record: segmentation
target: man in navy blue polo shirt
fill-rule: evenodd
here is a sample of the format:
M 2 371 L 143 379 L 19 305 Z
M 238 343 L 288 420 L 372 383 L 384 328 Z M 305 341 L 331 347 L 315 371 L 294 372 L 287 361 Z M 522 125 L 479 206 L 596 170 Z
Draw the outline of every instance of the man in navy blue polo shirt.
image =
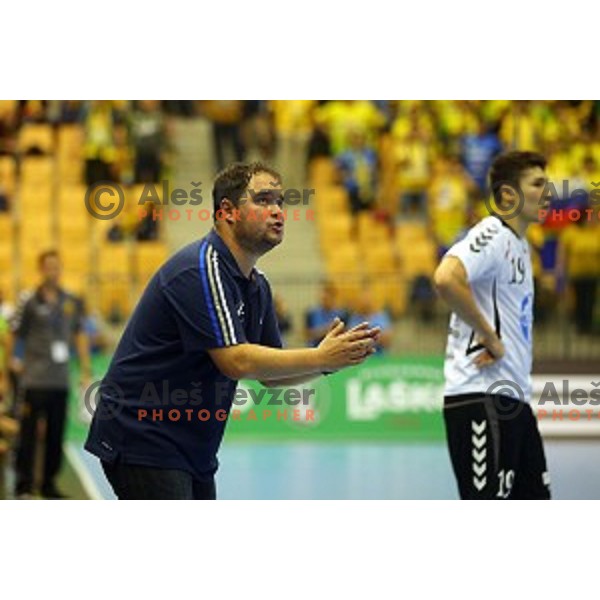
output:
M 99 399 L 85 448 L 100 458 L 106 475 L 119 499 L 215 499 L 214 475 L 218 467 L 217 454 L 239 378 L 258 380 L 267 387 L 300 385 L 324 373 L 363 362 L 372 352 L 380 330 L 364 324 L 346 331 L 342 321 L 336 320 L 318 348 L 282 349 L 269 282 L 255 267 L 258 258 L 281 243 L 284 234 L 283 199 L 280 174 L 265 165 L 236 163 L 218 174 L 213 189 L 215 228 L 204 238 L 183 248 L 161 267 L 149 283 L 130 320 L 99 390 Z

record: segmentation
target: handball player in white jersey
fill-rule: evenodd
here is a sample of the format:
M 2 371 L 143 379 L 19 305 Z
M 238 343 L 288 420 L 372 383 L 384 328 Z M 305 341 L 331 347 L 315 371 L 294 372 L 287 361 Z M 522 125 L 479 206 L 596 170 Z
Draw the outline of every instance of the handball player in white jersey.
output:
M 543 446 L 536 421 L 529 404 L 531 397 L 532 334 L 534 294 L 530 248 L 525 236 L 528 226 L 537 220 L 549 203 L 545 158 L 537 153 L 516 151 L 497 156 L 490 170 L 490 184 L 497 209 L 470 229 L 465 237 L 448 250 L 435 273 L 435 287 L 452 312 L 449 329 L 444 372 L 445 378 L 444 419 L 450 456 L 461 499 L 550 499 L 549 480 Z

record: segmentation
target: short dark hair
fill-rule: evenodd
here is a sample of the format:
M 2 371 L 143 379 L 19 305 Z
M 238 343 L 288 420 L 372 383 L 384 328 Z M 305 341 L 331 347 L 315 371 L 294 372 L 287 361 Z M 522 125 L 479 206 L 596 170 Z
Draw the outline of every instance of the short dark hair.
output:
M 213 219 L 216 219 L 216 215 L 221 205 L 222 198 L 228 198 L 237 208 L 240 199 L 246 190 L 253 175 L 265 172 L 271 175 L 279 182 L 281 181 L 281 176 L 275 169 L 261 162 L 243 163 L 238 162 L 230 165 L 220 172 L 217 176 L 214 183 L 212 192 L 213 200 Z
M 41 267 L 44 265 L 45 261 L 49 258 L 53 258 L 60 259 L 59 253 L 57 250 L 53 249 L 49 249 L 41 253 L 38 257 L 38 266 Z
M 492 192 L 497 202 L 500 202 L 500 189 L 503 184 L 508 184 L 518 189 L 521 176 L 524 171 L 531 168 L 538 167 L 545 169 L 547 162 L 544 156 L 536 152 L 524 151 L 512 151 L 499 155 L 493 162 L 490 171 L 490 183 Z

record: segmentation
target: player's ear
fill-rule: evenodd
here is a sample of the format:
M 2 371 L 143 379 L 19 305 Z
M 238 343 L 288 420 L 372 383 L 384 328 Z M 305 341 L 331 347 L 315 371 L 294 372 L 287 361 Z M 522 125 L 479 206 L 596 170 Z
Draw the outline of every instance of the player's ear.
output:
M 509 209 L 513 207 L 518 201 L 518 195 L 514 187 L 508 184 L 502 184 L 499 189 L 497 197 L 499 208 Z
M 233 224 L 235 220 L 233 212 L 236 208 L 234 204 L 231 200 L 227 198 L 222 198 L 220 206 L 220 210 L 223 220 L 229 224 Z

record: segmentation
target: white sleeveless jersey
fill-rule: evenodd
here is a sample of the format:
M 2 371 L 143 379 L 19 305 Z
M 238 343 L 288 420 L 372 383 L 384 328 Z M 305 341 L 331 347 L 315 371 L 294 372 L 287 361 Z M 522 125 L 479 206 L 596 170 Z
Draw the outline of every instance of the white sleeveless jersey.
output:
M 458 257 L 464 265 L 476 303 L 504 344 L 505 356 L 494 365 L 480 369 L 473 365 L 473 360 L 482 349 L 473 330 L 455 314 L 451 315 L 445 361 L 445 395 L 450 396 L 474 393 L 497 393 L 528 401 L 531 397 L 532 333 L 534 291 L 529 243 L 520 237 L 498 217 L 491 216 L 485 218 L 472 228 L 464 238 L 449 249 L 446 255 Z

